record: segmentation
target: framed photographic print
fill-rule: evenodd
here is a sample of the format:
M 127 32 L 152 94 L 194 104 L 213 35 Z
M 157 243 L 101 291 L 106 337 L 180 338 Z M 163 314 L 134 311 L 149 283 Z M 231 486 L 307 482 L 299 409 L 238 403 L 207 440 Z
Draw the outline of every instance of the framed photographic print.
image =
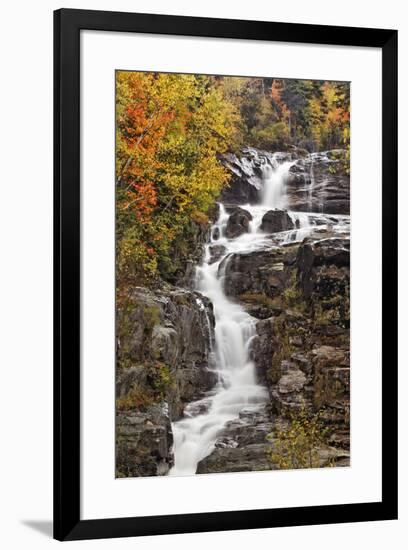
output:
M 391 519 L 397 516 L 397 31 L 62 9 L 55 13 L 55 385 L 54 536 L 64 540 Z

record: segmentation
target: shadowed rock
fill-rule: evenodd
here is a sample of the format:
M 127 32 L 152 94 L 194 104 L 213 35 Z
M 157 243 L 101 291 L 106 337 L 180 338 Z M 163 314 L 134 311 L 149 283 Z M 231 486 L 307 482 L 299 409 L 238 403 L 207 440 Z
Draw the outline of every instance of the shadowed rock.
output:
M 295 228 L 295 225 L 292 220 L 287 211 L 283 210 L 279 210 L 275 209 L 269 211 L 263 216 L 260 228 L 263 232 L 272 233 L 291 230 Z
M 244 233 L 249 231 L 249 223 L 252 219 L 252 215 L 247 211 L 239 207 L 235 207 L 228 220 L 226 229 L 225 234 L 227 238 L 234 238 L 238 237 Z

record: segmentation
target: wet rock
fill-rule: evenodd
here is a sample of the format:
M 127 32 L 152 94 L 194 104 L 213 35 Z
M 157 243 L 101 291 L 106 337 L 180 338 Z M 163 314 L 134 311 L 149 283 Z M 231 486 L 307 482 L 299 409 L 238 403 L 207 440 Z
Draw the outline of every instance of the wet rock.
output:
M 273 316 L 279 316 L 282 311 L 282 307 L 277 304 L 265 305 L 250 301 L 245 301 L 245 298 L 240 298 L 243 300 L 242 304 L 246 312 L 256 319 L 261 320 L 265 320 Z
M 222 190 L 221 201 L 236 204 L 254 204 L 260 201 L 262 196 L 263 176 L 265 166 L 275 166 L 282 161 L 291 160 L 297 160 L 290 168 L 286 192 L 290 209 L 295 211 L 314 212 L 323 212 L 331 214 L 350 214 L 350 177 L 346 169 L 348 163 L 346 150 L 341 149 L 315 153 L 307 153 L 304 149 L 294 148 L 289 152 L 283 153 L 275 153 L 249 148 L 243 148 L 239 154 L 225 154 L 221 159 L 225 167 L 230 171 L 232 178 L 229 186 Z
M 226 251 L 226 247 L 223 245 L 212 245 L 208 247 L 210 248 L 209 249 L 211 260 L 210 258 L 210 263 L 214 263 L 218 261 L 225 255 Z
M 214 451 L 208 456 L 198 463 L 197 473 L 232 472 L 269 470 L 274 468 L 267 453 L 270 446 L 267 436 L 273 429 L 273 424 L 268 406 L 263 405 L 257 407 L 244 409 L 240 414 L 238 419 L 228 422 L 224 427 L 217 438 Z
M 171 448 L 173 440 L 170 421 L 166 404 L 161 403 L 150 407 L 144 412 L 135 411 L 117 412 L 116 419 L 116 477 L 132 477 L 166 475 L 175 462 Z
M 259 151 L 253 148 L 244 148 L 238 155 L 230 153 L 223 156 L 221 161 L 225 167 L 231 174 L 231 180 L 229 185 L 222 190 L 221 199 L 223 203 L 242 204 L 254 203 L 259 202 L 260 192 L 262 188 L 262 173 L 263 166 L 270 163 L 272 154 Z
M 287 276 L 285 272 L 285 266 L 294 262 L 296 258 L 297 246 L 290 246 L 277 249 L 257 251 L 249 253 L 233 254 L 226 257 L 221 263 L 219 267 L 219 271 L 224 277 L 224 289 L 227 295 L 232 296 L 238 296 L 249 293 L 253 295 L 262 295 L 266 297 L 272 298 L 280 294 L 284 289 Z
M 346 150 L 333 150 L 324 152 L 312 153 L 300 159 L 290 168 L 287 189 L 287 196 L 290 210 L 298 211 L 321 212 L 332 214 L 350 214 L 350 177 L 346 170 L 347 163 Z
M 225 232 L 226 237 L 231 239 L 238 237 L 244 233 L 249 231 L 249 224 L 252 219 L 252 215 L 247 211 L 239 207 L 235 207 L 233 211 L 229 216 Z
M 186 404 L 199 398 L 211 389 L 218 379 L 213 370 L 214 317 L 211 304 L 208 299 L 198 293 L 168 286 L 154 290 L 138 287 L 134 288 L 120 304 L 117 310 L 117 367 L 116 384 L 117 410 L 116 423 L 117 475 L 121 477 L 166 475 L 173 464 L 171 422 L 181 417 Z
M 229 447 L 223 448 L 216 448 L 210 455 L 199 462 L 196 474 L 230 472 L 257 471 L 263 471 L 275 469 L 268 456 L 267 452 L 270 447 L 270 444 L 253 444 L 244 447 L 234 448 Z
M 275 209 L 269 211 L 263 216 L 260 228 L 262 232 L 273 233 L 291 230 L 295 228 L 295 225 L 287 211 Z

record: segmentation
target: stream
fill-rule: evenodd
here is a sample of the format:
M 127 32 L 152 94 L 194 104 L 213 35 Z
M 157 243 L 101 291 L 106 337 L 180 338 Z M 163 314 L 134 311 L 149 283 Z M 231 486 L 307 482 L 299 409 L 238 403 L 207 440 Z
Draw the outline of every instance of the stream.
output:
M 206 246 L 202 264 L 196 267 L 196 290 L 210 299 L 213 305 L 215 318 L 215 344 L 213 350 L 218 381 L 214 388 L 201 399 L 190 403 L 186 406 L 183 418 L 172 424 L 174 441 L 173 448 L 175 463 L 168 475 L 192 475 L 196 473 L 198 463 L 213 451 L 217 437 L 227 422 L 237 418 L 243 409 L 255 411 L 268 400 L 267 388 L 258 384 L 254 364 L 250 357 L 251 343 L 256 334 L 256 319 L 247 313 L 243 306 L 228 298 L 224 292 L 223 275 L 229 254 L 250 252 L 301 241 L 315 229 L 328 223 L 337 233 L 348 232 L 349 216 L 334 215 L 326 216 L 321 213 L 287 211 L 297 228 L 271 235 L 260 230 L 262 219 L 266 212 L 274 208 L 287 209 L 286 182 L 289 171 L 294 161 L 278 160 L 273 164 L 265 164 L 262 168 L 262 203 L 255 205 L 239 205 L 252 215 L 249 231 L 231 240 L 225 236 L 229 215 L 226 205 L 219 203 L 219 217 L 211 229 L 210 241 Z M 215 244 L 225 246 L 224 254 L 216 262 L 211 261 L 210 247 Z

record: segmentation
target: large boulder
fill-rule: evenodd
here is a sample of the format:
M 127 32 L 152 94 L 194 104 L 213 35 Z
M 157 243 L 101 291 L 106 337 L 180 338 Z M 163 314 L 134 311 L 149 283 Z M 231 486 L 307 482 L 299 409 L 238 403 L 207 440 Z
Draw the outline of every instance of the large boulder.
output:
M 269 233 L 273 233 L 295 229 L 295 225 L 287 211 L 283 210 L 276 209 L 266 212 L 262 219 L 260 230 Z
M 253 297 L 259 296 L 261 301 L 268 305 L 268 297 L 272 298 L 280 294 L 285 288 L 287 277 L 285 267 L 295 261 L 298 247 L 293 245 L 284 247 L 238 254 L 231 254 L 222 260 L 219 267 L 219 273 L 224 276 L 224 289 L 227 295 L 237 297 L 243 294 L 249 294 Z
M 249 224 L 252 219 L 252 215 L 247 211 L 242 208 L 238 207 L 234 207 L 228 219 L 226 228 L 225 233 L 226 237 L 231 239 L 238 237 L 244 233 L 249 231 Z

